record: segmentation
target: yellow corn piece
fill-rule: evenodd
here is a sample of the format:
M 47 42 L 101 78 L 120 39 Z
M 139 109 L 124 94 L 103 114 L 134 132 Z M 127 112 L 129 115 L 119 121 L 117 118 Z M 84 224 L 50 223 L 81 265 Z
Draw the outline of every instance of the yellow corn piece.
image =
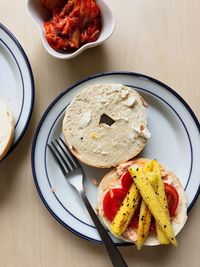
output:
M 154 171 L 157 175 L 158 179 L 158 183 L 156 191 L 159 202 L 160 200 L 161 205 L 163 208 L 169 220 L 170 220 L 169 212 L 168 207 L 165 191 L 164 187 L 164 183 L 161 175 L 161 171 L 159 163 L 155 160 L 154 159 L 153 166 Z M 164 232 L 157 221 L 156 222 L 156 229 L 158 240 L 159 240 L 161 244 L 169 244 L 169 240 Z
M 155 219 L 161 227 L 162 229 L 165 233 L 171 243 L 175 246 L 177 246 L 177 242 L 172 229 L 171 223 L 166 214 L 158 199 L 156 194 L 148 179 L 141 170 L 132 168 L 130 166 L 129 171 L 133 178 L 134 176 L 134 182 L 139 190 L 143 200 L 144 200 Z
M 149 180 L 151 185 L 154 189 L 155 191 L 157 189 L 158 181 L 158 177 L 156 173 L 152 172 L 151 173 L 147 173 L 147 174 L 144 173 L 147 178 L 148 176 L 148 180 Z
M 139 251 L 142 247 L 148 235 L 150 227 L 151 221 L 152 216 L 150 211 L 145 202 L 142 200 L 141 206 L 140 208 L 139 221 L 138 226 L 137 239 L 136 246 L 137 244 L 137 248 Z
M 114 219 L 111 224 L 111 232 L 116 235 L 119 236 L 123 234 L 128 226 L 133 215 L 139 203 L 140 197 L 140 195 L 137 188 L 136 189 L 136 185 L 133 183 L 130 188 L 124 200 L 123 201 L 121 206 L 114 218 Z
M 156 230 L 158 241 L 159 239 L 160 244 L 164 244 L 162 245 L 167 244 L 171 243 L 169 241 L 169 240 L 159 224 L 156 222 Z
M 145 241 L 148 235 L 150 228 L 152 215 L 148 207 L 144 201 L 143 199 L 141 205 L 140 210 L 139 219 L 137 235 L 138 236 L 136 244 L 137 245 L 137 249 L 140 250 L 144 244 Z M 157 185 L 157 179 L 158 181 L 157 175 L 153 172 L 147 172 L 146 174 L 150 182 L 154 189 Z M 146 170 L 150 171 L 149 170 L 149 168 L 146 168 L 146 165 L 145 167 L 141 169 Z
M 140 168 L 145 172 L 143 173 L 149 173 L 153 171 L 154 161 L 155 160 L 151 160 L 147 162 L 144 166 L 145 167 Z

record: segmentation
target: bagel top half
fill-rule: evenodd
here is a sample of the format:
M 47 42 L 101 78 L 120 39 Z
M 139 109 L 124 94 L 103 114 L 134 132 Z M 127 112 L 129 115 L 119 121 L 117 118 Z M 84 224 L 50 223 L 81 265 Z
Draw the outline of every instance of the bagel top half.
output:
M 98 213 L 102 221 L 107 228 L 112 232 L 110 227 L 111 223 L 104 214 L 103 205 L 103 201 L 104 197 L 108 191 L 112 191 L 112 189 L 117 188 L 121 188 L 121 179 L 122 175 L 126 172 L 130 166 L 134 166 L 132 167 L 137 168 L 143 167 L 147 163 L 148 159 L 140 158 L 132 161 L 129 161 L 125 163 L 120 164 L 105 175 L 102 180 L 99 186 L 98 191 Z M 175 174 L 168 170 L 162 165 L 160 165 L 161 167 L 162 178 L 164 179 L 164 182 L 169 184 L 175 188 L 179 196 L 179 200 L 175 215 L 171 220 L 173 230 L 175 236 L 180 232 L 184 225 L 187 219 L 187 201 L 185 192 L 179 180 Z M 128 227 L 122 236 L 115 236 L 127 242 L 136 243 L 137 239 L 137 229 L 130 227 Z M 150 232 L 144 244 L 150 246 L 159 245 L 160 243 L 154 232 Z
M 105 168 L 115 166 L 119 163 L 126 161 L 136 156 L 144 147 L 150 135 L 150 133 L 147 128 L 147 117 L 145 103 L 141 96 L 137 92 L 136 90 L 120 84 L 106 83 L 108 84 L 98 84 L 92 85 L 80 91 L 75 97 L 67 108 L 65 114 L 62 127 L 62 130 L 66 143 L 73 154 L 81 161 L 92 166 Z

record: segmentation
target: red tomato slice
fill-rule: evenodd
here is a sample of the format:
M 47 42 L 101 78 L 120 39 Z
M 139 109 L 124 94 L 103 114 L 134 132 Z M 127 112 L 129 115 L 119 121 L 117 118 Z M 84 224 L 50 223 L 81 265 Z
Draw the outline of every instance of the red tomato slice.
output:
M 170 217 L 173 217 L 175 214 L 178 204 L 179 200 L 179 196 L 175 188 L 170 185 L 165 183 L 164 185 L 165 187 L 165 191 L 167 199 L 168 205 L 168 206 Z
M 118 188 L 112 189 L 111 193 L 109 190 L 105 195 L 103 201 L 103 206 L 104 214 L 108 220 L 112 221 L 114 218 L 123 201 L 125 197 L 127 192 L 126 193 L 123 189 Z
M 124 191 L 128 192 L 129 189 L 132 183 L 133 183 L 133 179 L 128 171 L 124 174 L 123 175 L 121 179 L 122 189 L 123 187 Z
M 150 231 L 155 232 L 156 230 L 155 220 L 153 216 L 151 220 Z
M 139 215 L 140 209 L 140 203 L 134 214 L 129 224 L 130 227 L 134 228 L 138 228 Z

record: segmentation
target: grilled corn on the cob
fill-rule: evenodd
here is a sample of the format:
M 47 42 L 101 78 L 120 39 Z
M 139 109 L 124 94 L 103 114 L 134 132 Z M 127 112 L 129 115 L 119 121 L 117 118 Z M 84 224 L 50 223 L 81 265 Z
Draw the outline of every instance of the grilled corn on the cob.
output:
M 138 236 L 136 244 L 138 250 L 141 249 L 148 235 L 150 228 L 152 215 L 149 209 L 144 200 L 142 200 L 139 217 L 138 229 L 137 236 Z M 146 166 L 148 166 L 153 165 L 153 161 L 151 161 L 142 169 L 145 170 L 151 171 L 146 173 L 151 185 L 152 185 L 154 189 L 154 191 L 157 186 L 158 179 L 157 174 L 156 174 L 152 171 L 152 167 L 151 169 Z
M 141 206 L 140 208 L 139 221 L 138 225 L 137 240 L 136 245 L 138 250 L 141 249 L 148 235 L 151 223 L 152 214 L 151 213 L 148 207 L 144 201 L 142 200 Z
M 169 212 L 168 207 L 165 191 L 164 187 L 164 183 L 161 175 L 161 171 L 159 163 L 155 160 L 154 160 L 153 164 L 153 168 L 157 175 L 158 179 L 158 183 L 156 191 L 158 199 L 166 214 L 169 220 L 170 220 Z M 169 240 L 164 232 L 160 226 L 158 222 L 156 222 L 156 229 L 158 240 L 159 240 L 161 244 L 169 244 Z
M 160 203 L 155 192 L 148 179 L 145 175 L 143 171 L 138 168 L 136 170 L 130 166 L 129 171 L 134 179 L 134 182 L 139 190 L 143 200 L 144 200 L 155 219 L 161 227 L 162 229 L 165 233 L 170 242 L 175 246 L 177 246 L 177 242 L 175 237 L 173 231 L 170 220 L 166 214 L 164 209 Z
M 119 236 L 123 234 L 128 226 L 133 215 L 138 206 L 140 198 L 140 195 L 137 188 L 136 189 L 136 185 L 133 183 L 130 188 L 124 200 L 123 201 L 121 206 L 114 218 L 114 219 L 111 224 L 111 232 L 117 236 Z

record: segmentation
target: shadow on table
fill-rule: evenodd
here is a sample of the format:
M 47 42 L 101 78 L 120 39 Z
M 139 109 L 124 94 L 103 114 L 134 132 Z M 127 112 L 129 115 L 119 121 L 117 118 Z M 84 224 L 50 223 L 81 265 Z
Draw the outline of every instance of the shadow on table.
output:
M 73 83 L 78 81 L 88 76 L 107 71 L 111 71 L 112 59 L 106 45 L 102 45 L 88 50 L 87 50 L 82 53 L 75 58 L 68 60 L 62 60 L 54 58 L 48 55 L 46 57 L 46 64 L 48 65 L 48 69 L 49 73 L 53 73 L 57 81 L 62 80 L 64 84 L 66 79 L 66 87 Z

